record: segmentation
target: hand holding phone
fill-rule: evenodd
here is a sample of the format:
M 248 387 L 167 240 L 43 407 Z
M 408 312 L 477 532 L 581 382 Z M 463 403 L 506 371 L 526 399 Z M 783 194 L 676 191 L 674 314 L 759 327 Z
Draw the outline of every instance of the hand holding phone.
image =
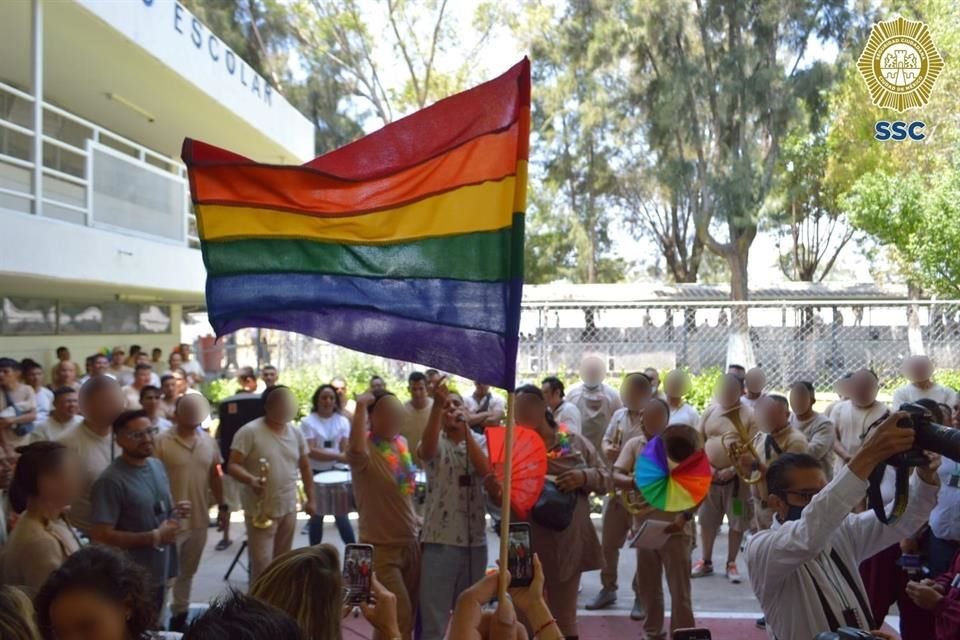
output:
M 372 587 L 373 565 L 373 556 L 374 550 L 373 546 L 365 544 L 349 544 L 345 547 L 343 574 L 345 586 L 345 605 L 356 606 L 370 601 Z
M 527 587 L 532 583 L 534 576 L 533 555 L 531 526 L 527 523 L 510 523 L 508 535 L 508 564 L 507 568 L 511 576 L 510 588 Z
M 673 632 L 672 640 L 712 640 L 711 632 L 705 628 L 688 628 L 686 629 L 678 629 Z

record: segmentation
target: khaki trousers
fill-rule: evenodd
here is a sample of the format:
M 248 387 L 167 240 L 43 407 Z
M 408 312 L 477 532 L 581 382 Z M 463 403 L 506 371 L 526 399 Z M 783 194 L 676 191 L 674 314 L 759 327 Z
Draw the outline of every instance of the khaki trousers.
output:
M 180 532 L 177 537 L 177 551 L 179 558 L 179 572 L 173 583 L 171 610 L 171 615 L 185 614 L 189 609 L 191 591 L 193 579 L 198 569 L 208 536 L 208 528 L 199 528 Z
M 418 600 L 421 562 L 419 542 L 414 541 L 404 545 L 375 545 L 374 554 L 374 570 L 377 578 L 397 599 L 397 612 L 398 624 L 403 640 L 412 639 Z M 375 639 L 382 640 L 380 635 L 374 634 Z
M 271 526 L 263 529 L 254 527 L 252 523 L 254 517 L 245 513 L 247 535 L 248 550 L 250 561 L 250 585 L 254 582 L 272 562 L 274 558 L 292 549 L 296 525 L 296 512 L 291 512 L 285 515 L 273 517 Z
M 633 523 L 633 518 L 624 506 L 619 497 L 609 497 L 605 506 L 602 519 L 601 543 L 605 566 L 601 573 L 602 590 L 616 592 L 618 588 L 618 566 L 620 551 L 625 542 Z M 637 593 L 637 582 L 639 573 L 639 566 L 633 578 L 632 586 L 635 594 Z
M 643 577 L 638 581 L 639 598 L 646 612 L 644 627 L 647 638 L 651 640 L 665 640 L 668 636 L 663 629 L 664 617 L 663 574 L 666 573 L 666 580 L 671 596 L 671 634 L 675 629 L 695 627 L 691 596 L 691 559 L 692 537 L 685 532 L 670 536 L 662 548 L 655 550 L 646 549 L 638 550 L 638 575 Z
M 564 582 L 550 583 L 545 586 L 545 597 L 546 603 L 564 637 L 571 637 L 578 636 L 577 625 L 577 603 L 581 574 L 577 573 L 570 579 Z

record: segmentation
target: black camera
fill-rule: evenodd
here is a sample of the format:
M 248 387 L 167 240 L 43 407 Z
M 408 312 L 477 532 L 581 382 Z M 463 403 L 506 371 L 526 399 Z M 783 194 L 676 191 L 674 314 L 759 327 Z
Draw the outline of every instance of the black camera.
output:
M 831 631 L 819 633 L 813 640 L 880 640 L 875 636 L 869 632 L 859 629 L 847 627 L 840 627 L 836 632 Z
M 909 474 L 912 467 L 927 466 L 929 459 L 925 452 L 933 452 L 960 463 L 960 429 L 952 429 L 936 423 L 930 410 L 921 404 L 915 403 L 904 403 L 898 410 L 909 414 L 898 422 L 898 427 L 913 429 L 915 434 L 914 446 L 909 450 L 892 456 L 873 470 L 869 478 L 868 505 L 882 522 L 889 525 L 906 511 L 909 489 Z M 888 465 L 896 469 L 896 493 L 892 512 L 887 514 L 880 489 L 884 476 L 884 470 Z M 881 423 L 882 419 L 870 426 L 871 430 Z

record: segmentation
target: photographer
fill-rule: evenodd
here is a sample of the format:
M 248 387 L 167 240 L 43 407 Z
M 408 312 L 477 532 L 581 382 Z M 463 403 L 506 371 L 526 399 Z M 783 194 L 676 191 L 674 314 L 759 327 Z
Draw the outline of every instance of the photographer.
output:
M 870 472 L 892 456 L 912 448 L 915 437 L 914 429 L 897 427 L 897 421 L 907 418 L 906 413 L 897 413 L 887 418 L 867 437 L 862 446 L 829 485 L 818 461 L 807 454 L 786 454 L 771 465 L 767 472 L 768 504 L 775 514 L 772 528 L 758 533 L 747 545 L 746 556 L 754 591 L 765 613 L 768 631 L 779 640 L 808 640 L 823 631 L 834 631 L 843 626 L 874 630 L 884 621 L 874 621 L 857 568 L 861 561 L 916 531 L 926 519 L 935 504 L 939 483 L 935 462 L 917 471 L 918 478 L 913 480 L 908 509 L 894 525 L 884 526 L 872 512 L 850 514 L 866 493 Z

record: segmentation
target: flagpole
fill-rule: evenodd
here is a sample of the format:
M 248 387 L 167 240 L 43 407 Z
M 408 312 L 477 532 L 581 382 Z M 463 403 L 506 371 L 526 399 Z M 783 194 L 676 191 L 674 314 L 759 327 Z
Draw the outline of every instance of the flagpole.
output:
M 513 392 L 508 391 L 505 439 L 504 478 L 502 485 L 502 496 L 500 534 L 499 574 L 498 597 L 501 602 L 506 595 L 509 584 L 507 577 L 508 564 L 509 532 L 511 513 L 512 453 L 515 422 L 514 417 L 514 396 Z

